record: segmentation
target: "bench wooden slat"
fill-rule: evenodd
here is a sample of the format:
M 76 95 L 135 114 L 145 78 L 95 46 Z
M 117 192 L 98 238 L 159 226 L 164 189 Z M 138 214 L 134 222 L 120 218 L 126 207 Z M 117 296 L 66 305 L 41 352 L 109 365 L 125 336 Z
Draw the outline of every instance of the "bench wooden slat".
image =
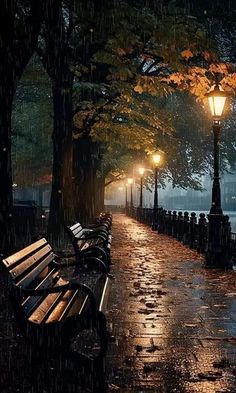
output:
M 54 309 L 53 311 L 48 318 L 46 322 L 47 323 L 55 322 L 64 320 L 68 315 L 69 311 L 73 308 L 73 305 L 77 315 L 80 315 L 82 310 L 81 310 L 84 305 L 85 299 L 88 299 L 88 296 L 80 291 L 81 290 L 72 291 L 74 290 L 70 290 L 65 293 L 63 297 Z M 76 301 L 76 306 L 75 304 Z
M 42 300 L 42 296 L 28 296 L 22 303 L 21 305 L 25 314 L 26 317 L 28 317 Z M 58 280 L 59 276 L 58 277 L 58 272 L 54 267 L 47 275 L 36 287 L 36 289 L 42 289 L 49 288 L 54 286 Z
M 52 248 L 48 245 L 46 245 L 46 246 L 42 248 L 37 252 L 35 252 L 35 253 L 12 269 L 10 270 L 10 274 L 12 275 L 14 280 L 17 281 L 17 278 L 21 276 L 23 275 L 21 274 L 26 274 L 27 270 L 31 269 L 32 270 L 35 263 L 38 264 L 38 261 L 46 257 L 50 253 L 51 249 Z
M 91 239 L 90 241 L 86 241 L 83 245 L 80 245 L 78 241 L 77 243 L 81 250 L 83 250 L 87 249 L 91 247 L 100 246 L 98 245 L 102 246 L 103 244 L 103 243 L 100 239 L 98 240 Z
M 89 243 L 84 239 L 83 240 L 79 239 L 78 240 L 75 236 L 75 241 L 81 248 L 85 246 L 87 246 L 85 245 Z
M 52 310 L 48 315 L 46 321 L 45 319 L 45 323 L 58 322 L 60 319 L 63 313 L 70 302 L 71 300 L 73 303 L 74 297 L 74 295 L 75 291 L 71 290 L 67 290 L 60 299 Z
M 82 226 L 79 226 L 79 227 L 73 230 L 72 233 L 73 231 L 74 236 L 79 237 L 83 236 L 83 230 Z
M 28 246 L 22 250 L 14 254 L 3 260 L 3 262 L 7 268 L 13 267 L 13 265 L 17 263 L 18 264 L 23 258 L 36 251 L 42 247 L 46 244 L 47 244 L 47 240 L 44 238 Z
M 70 309 L 68 313 L 68 317 L 76 316 L 77 315 L 81 315 L 87 303 L 89 297 L 87 294 L 81 306 L 80 300 L 77 296 L 77 298 L 74 303 Z
M 80 223 L 79 223 L 77 223 L 73 225 L 69 228 L 73 231 L 75 230 L 79 227 L 83 228 L 82 227 Z
M 43 301 L 32 314 L 28 318 L 29 321 L 34 323 L 37 324 L 42 324 L 47 318 L 53 308 L 57 303 L 63 295 L 62 291 L 61 293 L 54 293 L 47 296 Z
M 58 292 L 60 293 L 52 293 L 46 296 L 39 305 L 35 311 L 29 316 L 28 320 L 37 324 L 40 324 L 46 321 L 48 317 L 61 298 L 63 297 L 63 292 Z M 60 277 L 56 284 L 58 285 L 62 285 L 66 282 L 61 278 Z
M 51 252 L 50 254 L 43 259 L 42 260 L 40 263 L 41 264 L 36 265 L 34 269 L 32 270 L 17 283 L 17 287 L 21 288 L 25 288 L 29 286 L 36 277 L 52 262 L 54 258 L 54 254 Z

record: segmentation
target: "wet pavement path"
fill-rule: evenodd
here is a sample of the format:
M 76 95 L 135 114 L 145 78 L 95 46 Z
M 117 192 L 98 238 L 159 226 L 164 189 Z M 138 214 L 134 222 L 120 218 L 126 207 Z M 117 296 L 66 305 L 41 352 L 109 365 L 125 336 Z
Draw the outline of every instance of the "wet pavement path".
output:
M 170 237 L 158 234 L 142 224 L 121 214 L 114 214 L 112 253 L 114 279 L 111 291 L 108 315 L 108 322 L 112 336 L 107 358 L 107 368 L 109 387 L 109 392 L 118 392 L 127 393 L 131 392 L 182 393 L 236 393 L 236 273 L 205 269 L 202 264 L 203 260 L 201 256 Z

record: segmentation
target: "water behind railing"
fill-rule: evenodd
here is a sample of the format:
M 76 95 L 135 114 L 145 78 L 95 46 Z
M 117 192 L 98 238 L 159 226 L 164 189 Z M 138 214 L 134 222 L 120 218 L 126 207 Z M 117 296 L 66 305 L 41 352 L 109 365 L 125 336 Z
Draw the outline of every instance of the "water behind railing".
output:
M 225 215 L 228 215 L 230 220 L 231 226 L 231 228 L 232 232 L 236 232 L 236 212 L 232 211 L 223 211 L 224 216 Z M 176 209 L 177 212 L 182 211 L 182 212 L 186 211 L 190 213 L 188 214 L 191 214 L 191 212 L 195 212 L 197 217 L 198 219 L 201 212 L 202 213 L 206 214 L 206 218 L 209 213 L 209 209 L 208 211 L 200 210 L 182 210 Z M 174 210 L 173 208 L 172 212 Z

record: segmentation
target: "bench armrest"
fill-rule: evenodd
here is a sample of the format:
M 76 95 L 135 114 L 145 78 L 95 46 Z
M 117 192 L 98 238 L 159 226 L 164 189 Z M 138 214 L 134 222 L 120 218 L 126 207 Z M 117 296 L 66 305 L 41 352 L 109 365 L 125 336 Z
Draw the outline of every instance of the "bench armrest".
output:
M 105 259 L 106 262 L 108 259 L 108 255 L 104 248 L 99 245 L 94 246 L 90 247 L 77 251 L 77 255 L 81 256 L 81 258 L 85 258 L 87 253 L 88 257 L 96 257 L 92 254 L 97 253 L 98 253 L 102 255 Z M 99 259 L 101 259 L 100 257 Z
M 84 236 L 83 240 L 97 239 L 102 239 L 100 240 L 106 241 L 107 239 L 107 235 L 106 235 L 102 233 L 91 232 L 93 233 L 89 233 Z
M 93 229 L 87 228 L 83 228 L 83 234 L 84 234 L 88 235 L 86 234 L 89 233 L 87 234 L 92 233 L 95 231 Z
M 106 235 L 102 233 L 97 233 L 93 231 L 92 232 L 84 233 L 79 237 L 75 237 L 76 241 L 82 241 L 86 242 L 86 240 L 95 239 L 101 239 L 102 241 L 106 241 L 107 239 L 107 235 Z M 72 241 L 73 243 L 73 240 Z
M 85 294 L 89 296 L 93 310 L 97 310 L 96 300 L 93 292 L 89 286 L 78 281 L 79 280 L 79 276 L 69 279 L 67 284 L 65 284 L 49 288 L 38 289 L 28 288 L 19 288 L 18 286 L 18 290 L 22 293 L 28 296 L 44 296 L 53 293 L 57 293 L 68 290 L 74 290 L 81 289 Z
M 97 225 L 99 226 L 95 226 L 91 227 L 89 226 L 85 228 L 83 228 L 83 231 L 93 232 L 97 232 L 100 231 L 106 233 L 108 232 L 108 230 L 105 226 L 101 225 Z
M 84 265 L 90 265 L 94 266 L 97 271 L 96 266 L 100 267 L 99 268 L 99 271 L 106 273 L 108 272 L 108 269 L 105 263 L 99 258 L 91 256 L 87 256 L 86 258 L 86 255 L 81 258 L 81 264 Z
M 61 255 L 54 254 L 54 259 L 52 263 L 58 267 L 71 266 L 77 265 L 75 264 L 77 263 L 76 259 L 74 259 L 71 261 L 67 260 L 67 258 L 69 258 L 76 257 L 76 253 L 65 253 Z
M 77 263 L 77 261 L 75 260 L 69 262 L 68 260 L 67 262 L 62 260 L 63 261 L 57 261 L 55 260 L 51 263 L 54 265 L 58 268 L 65 267 L 75 266 Z
M 66 258 L 75 257 L 76 255 L 76 254 L 71 252 L 67 252 L 65 251 L 66 252 L 61 252 L 59 255 L 54 253 L 54 256 L 57 261 L 57 259 L 60 260 Z

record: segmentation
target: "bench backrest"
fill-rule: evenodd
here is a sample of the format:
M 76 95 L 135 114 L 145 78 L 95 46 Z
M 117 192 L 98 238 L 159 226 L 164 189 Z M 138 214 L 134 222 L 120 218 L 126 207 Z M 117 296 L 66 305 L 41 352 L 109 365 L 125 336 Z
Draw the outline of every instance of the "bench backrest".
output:
M 27 247 L 3 260 L 3 263 L 7 269 L 15 285 L 20 288 L 24 288 L 31 287 L 31 285 L 38 277 L 43 276 L 44 272 L 47 272 L 48 265 L 53 261 L 54 255 L 51 247 L 48 243 L 46 239 L 43 238 L 32 244 Z
M 77 223 L 70 227 L 69 226 L 65 228 L 67 233 L 69 234 L 71 241 L 74 247 L 77 251 L 86 243 L 86 240 L 84 236 L 84 231 L 82 225 L 79 223 Z
M 32 325 L 43 325 L 48 324 L 61 322 L 70 317 L 78 317 L 86 308 L 90 298 L 87 292 L 77 288 L 71 289 L 62 287 L 69 282 L 62 277 L 57 265 L 53 264 L 54 256 L 52 249 L 47 240 L 43 238 L 12 255 L 2 261 L 7 271 L 11 278 L 13 307 L 20 322 L 24 328 L 27 335 L 29 334 L 30 340 L 33 339 L 30 333 Z M 81 275 L 84 284 L 89 286 L 98 298 L 99 310 L 103 305 L 106 293 L 107 279 L 106 275 L 97 274 L 91 282 L 91 278 L 85 273 Z M 55 331 L 42 329 L 42 342 L 47 341 L 47 347 L 58 343 L 57 335 L 50 336 L 49 333 Z M 33 291 L 34 289 L 45 290 L 39 293 Z M 74 323 L 70 325 L 70 329 L 75 328 L 76 324 Z M 50 290 L 54 287 L 60 287 L 54 292 Z M 38 344 L 39 337 L 37 329 L 36 339 Z M 28 288 L 33 290 L 29 292 L 22 290 Z
M 67 227 L 67 228 L 70 232 L 73 237 L 77 239 L 81 238 L 83 235 L 83 228 L 81 224 L 79 223 L 77 223 L 70 227 Z

